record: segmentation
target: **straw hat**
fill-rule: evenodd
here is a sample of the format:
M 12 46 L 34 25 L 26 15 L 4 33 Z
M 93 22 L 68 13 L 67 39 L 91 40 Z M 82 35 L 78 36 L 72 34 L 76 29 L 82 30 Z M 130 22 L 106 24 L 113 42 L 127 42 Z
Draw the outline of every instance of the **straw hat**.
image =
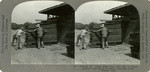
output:
M 102 23 L 100 27 L 104 27 L 104 23 L 103 25 Z
M 40 24 L 37 24 L 36 27 L 40 27 Z

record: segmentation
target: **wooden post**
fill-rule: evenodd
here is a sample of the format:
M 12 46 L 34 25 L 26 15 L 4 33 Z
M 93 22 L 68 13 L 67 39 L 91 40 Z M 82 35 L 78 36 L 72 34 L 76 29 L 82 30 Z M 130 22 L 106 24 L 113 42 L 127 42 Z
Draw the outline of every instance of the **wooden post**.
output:
M 49 18 L 49 14 L 47 14 L 47 21 Z
M 112 19 L 114 19 L 114 13 L 112 16 Z

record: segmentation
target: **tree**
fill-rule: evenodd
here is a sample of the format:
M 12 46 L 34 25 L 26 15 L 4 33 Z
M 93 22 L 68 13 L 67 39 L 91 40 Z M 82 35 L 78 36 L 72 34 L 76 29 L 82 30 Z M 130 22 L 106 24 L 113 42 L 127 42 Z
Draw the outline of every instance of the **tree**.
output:
M 25 29 L 28 29 L 29 25 L 33 24 L 32 23 L 26 22 L 23 24 Z

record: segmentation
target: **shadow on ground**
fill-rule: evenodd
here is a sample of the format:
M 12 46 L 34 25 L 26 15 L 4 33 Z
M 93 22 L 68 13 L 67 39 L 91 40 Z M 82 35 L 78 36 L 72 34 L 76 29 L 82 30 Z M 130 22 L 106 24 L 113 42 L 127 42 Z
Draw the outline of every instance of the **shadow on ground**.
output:
M 74 59 L 74 58 L 69 55 L 66 53 L 61 53 L 61 55 Z

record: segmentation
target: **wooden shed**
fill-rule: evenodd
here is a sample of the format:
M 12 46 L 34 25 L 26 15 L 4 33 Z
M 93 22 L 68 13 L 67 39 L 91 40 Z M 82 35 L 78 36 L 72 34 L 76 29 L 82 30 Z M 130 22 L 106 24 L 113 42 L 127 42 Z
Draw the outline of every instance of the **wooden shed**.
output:
M 109 28 L 107 29 L 111 32 L 108 38 L 108 43 L 112 45 L 119 44 L 123 43 L 122 42 L 121 35 L 122 34 L 121 31 L 121 23 L 118 21 L 108 21 L 105 23 L 96 24 L 92 23 L 94 24 L 91 23 L 90 25 L 90 29 L 93 30 L 93 29 L 96 30 L 100 29 L 101 24 L 104 24 L 106 28 Z M 100 47 L 101 38 L 100 37 L 100 33 L 98 32 L 92 32 L 90 38 L 91 38 L 90 41 L 92 47 Z
M 139 58 L 140 48 L 140 28 L 139 15 L 137 9 L 132 5 L 128 3 L 127 4 L 116 7 L 108 10 L 104 11 L 105 14 L 111 14 L 112 16 L 112 20 L 108 21 L 109 20 L 106 20 L 105 25 L 105 27 L 109 29 L 110 33 L 111 31 L 109 38 L 108 37 L 108 42 L 109 44 L 113 43 L 111 44 L 118 43 L 124 43 L 132 45 L 131 47 L 131 51 L 132 55 L 138 58 Z M 90 42 L 96 43 L 94 40 L 93 42 L 94 39 Z M 97 41 L 98 44 L 99 41 Z M 98 27 L 97 25 L 96 27 Z M 92 37 L 94 38 L 94 36 Z
M 108 39 L 108 41 L 110 44 L 113 43 L 129 43 L 129 38 L 130 34 L 135 32 L 139 32 L 140 28 L 139 30 L 140 23 L 139 25 L 139 17 L 138 12 L 134 6 L 130 4 L 127 4 L 123 5 L 110 9 L 106 11 L 103 12 L 106 14 L 111 14 L 112 16 L 112 20 L 108 21 L 107 19 L 105 23 L 104 23 L 106 28 L 108 28 L 111 33 Z M 94 35 L 92 37 L 94 38 L 90 41 L 97 43 L 99 43 L 98 39 L 97 39 L 96 35 L 92 34 Z M 93 29 L 98 29 L 100 28 L 100 24 L 96 24 L 98 25 L 93 25 Z M 98 41 L 93 41 L 93 40 L 97 40 Z
M 137 33 L 135 32 L 139 33 L 140 32 L 140 28 L 139 15 L 137 9 L 132 5 L 127 3 L 127 4 L 119 6 L 120 7 L 116 7 L 106 11 L 104 13 L 113 15 L 112 16 L 112 21 L 114 21 L 114 23 L 112 23 L 114 26 L 117 21 L 120 22 L 121 26 L 120 24 L 121 34 L 122 32 L 121 37 L 123 43 L 129 43 L 130 38 L 130 34 L 133 33 Z M 109 23 L 111 22 L 107 22 L 106 20 L 106 24 Z
M 72 42 L 69 43 L 74 44 L 74 9 L 69 5 L 64 3 L 51 7 L 47 8 L 38 12 L 41 14 L 46 14 L 47 16 L 47 20 L 38 20 L 36 21 L 41 21 L 40 24 L 42 28 L 46 31 L 46 33 L 43 39 L 45 40 L 43 40 L 45 44 L 49 45 L 53 43 L 61 43 L 66 44 L 64 43 L 69 41 L 68 40 L 67 38 L 69 37 L 71 39 L 68 39 Z M 31 36 L 30 35 L 28 42 L 26 43 L 30 44 L 34 44 L 35 42 L 34 38 Z M 29 28 L 29 30 L 31 30 L 35 29 L 36 24 L 32 25 L 30 25 Z M 73 33 L 73 34 L 70 35 L 70 33 Z M 68 33 L 69 35 L 67 35 Z

